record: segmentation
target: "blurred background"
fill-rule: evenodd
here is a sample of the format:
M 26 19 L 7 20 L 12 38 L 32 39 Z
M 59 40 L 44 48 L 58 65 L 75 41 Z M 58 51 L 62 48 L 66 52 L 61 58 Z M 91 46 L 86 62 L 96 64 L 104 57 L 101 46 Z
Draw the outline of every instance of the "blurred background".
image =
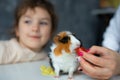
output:
M 120 0 L 49 0 L 54 4 L 56 12 L 57 13 L 59 18 L 59 22 L 58 27 L 56 33 L 60 32 L 61 31 L 68 30 L 76 34 L 76 35 L 82 42 L 84 47 L 88 48 L 93 45 L 101 45 L 102 37 L 102 35 L 108 24 L 110 19 L 113 15 L 117 8 L 119 4 Z M 17 4 L 20 0 L 0 0 L 0 40 L 6 40 L 10 38 L 11 37 L 10 32 L 11 29 L 13 25 L 14 17 L 14 10 Z

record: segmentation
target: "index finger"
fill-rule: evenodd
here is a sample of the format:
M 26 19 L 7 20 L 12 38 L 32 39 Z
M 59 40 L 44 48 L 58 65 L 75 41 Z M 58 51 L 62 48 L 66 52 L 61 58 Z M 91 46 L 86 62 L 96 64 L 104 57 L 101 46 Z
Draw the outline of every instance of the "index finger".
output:
M 89 50 L 89 52 L 87 53 L 93 54 L 97 54 L 101 56 L 108 55 L 107 51 L 108 53 L 108 49 L 103 47 L 97 46 L 92 46 Z
M 95 56 L 92 54 L 87 54 L 86 52 L 82 52 L 84 53 L 83 58 L 92 64 L 96 66 L 102 67 L 106 66 L 105 65 L 106 60 L 104 58 Z

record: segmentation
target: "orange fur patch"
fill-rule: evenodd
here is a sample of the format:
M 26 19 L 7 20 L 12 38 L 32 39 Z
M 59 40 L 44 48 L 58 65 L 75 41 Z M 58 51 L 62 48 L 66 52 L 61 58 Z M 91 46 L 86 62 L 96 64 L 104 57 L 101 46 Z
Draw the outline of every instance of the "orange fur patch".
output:
M 59 40 L 66 36 L 67 35 L 66 32 L 62 32 L 60 33 L 56 36 L 54 37 L 54 41 L 57 46 L 54 51 L 54 52 L 56 56 L 60 56 L 62 54 L 62 50 L 65 50 L 66 53 L 70 53 L 70 49 L 69 48 L 71 44 L 71 42 L 69 40 L 67 44 L 66 42 L 65 44 L 60 42 Z

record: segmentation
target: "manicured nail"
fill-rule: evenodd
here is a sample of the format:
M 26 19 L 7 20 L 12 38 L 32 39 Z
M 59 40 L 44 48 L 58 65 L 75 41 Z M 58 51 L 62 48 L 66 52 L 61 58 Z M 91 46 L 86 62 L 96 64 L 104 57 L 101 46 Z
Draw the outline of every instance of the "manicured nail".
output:
M 83 56 L 83 52 L 78 52 L 78 56 Z

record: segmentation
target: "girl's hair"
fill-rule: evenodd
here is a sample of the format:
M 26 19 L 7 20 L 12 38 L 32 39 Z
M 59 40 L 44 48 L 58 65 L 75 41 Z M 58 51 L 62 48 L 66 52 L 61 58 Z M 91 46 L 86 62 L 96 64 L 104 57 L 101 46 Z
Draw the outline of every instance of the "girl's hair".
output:
M 16 37 L 15 31 L 18 27 L 19 22 L 20 18 L 23 14 L 25 14 L 28 9 L 33 9 L 33 10 L 37 7 L 43 8 L 44 9 L 50 14 L 52 26 L 52 30 L 51 33 L 53 33 L 56 29 L 58 21 L 57 17 L 55 13 L 53 4 L 46 0 L 22 0 L 20 4 L 16 7 L 15 12 L 15 16 L 14 17 L 15 19 L 14 24 L 13 28 L 14 27 L 12 32 L 15 37 Z

